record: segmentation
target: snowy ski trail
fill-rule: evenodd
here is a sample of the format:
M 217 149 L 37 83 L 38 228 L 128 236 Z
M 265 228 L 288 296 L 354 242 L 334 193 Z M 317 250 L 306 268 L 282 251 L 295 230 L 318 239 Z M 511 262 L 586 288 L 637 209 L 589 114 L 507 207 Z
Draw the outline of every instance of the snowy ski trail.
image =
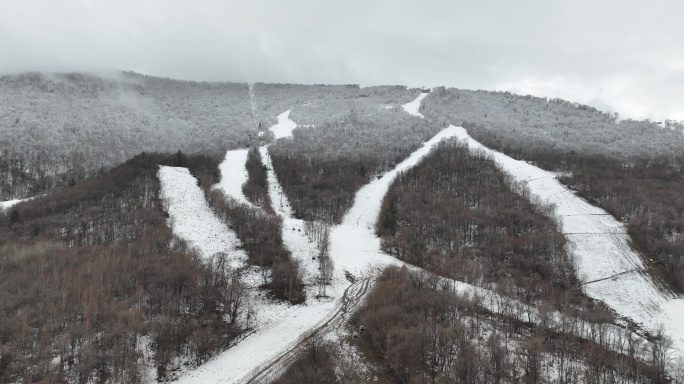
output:
M 273 133 L 276 140 L 282 138 L 292 138 L 292 132 L 298 125 L 288 117 L 291 111 L 292 110 L 288 110 L 277 116 L 278 123 L 271 127 L 270 129 Z
M 330 240 L 330 254 L 335 264 L 334 284 L 330 291 L 335 292 L 349 284 L 346 279 L 347 271 L 354 276 L 372 279 L 388 265 L 404 266 L 413 271 L 426 271 L 394 258 L 380 251 L 380 240 L 375 234 L 375 225 L 383 199 L 395 177 L 401 172 L 410 169 L 423 159 L 433 147 L 443 140 L 457 135 L 458 127 L 448 127 L 440 132 L 392 170 L 361 188 L 356 194 L 353 206 L 344 217 L 341 224 L 332 228 Z M 440 276 L 439 280 L 461 294 L 477 295 L 483 298 L 482 306 L 495 313 L 504 314 L 514 307 L 513 314 L 522 320 L 538 323 L 542 321 L 537 309 L 513 299 L 502 296 L 490 290 Z M 269 191 L 274 209 L 283 215 L 290 214 L 289 204 L 274 174 L 269 171 Z M 580 321 L 555 313 L 546 326 L 559 330 L 569 321 L 578 321 L 577 336 L 588 338 L 590 326 Z M 282 362 L 277 365 L 273 363 L 267 364 L 272 370 L 264 369 L 260 371 L 263 377 L 276 378 L 275 372 L 281 372 L 287 367 L 286 363 L 291 361 L 294 351 L 288 349 L 276 361 Z M 267 148 L 262 148 L 262 156 L 269 170 L 273 170 Z M 285 223 L 298 221 L 285 216 Z M 621 330 L 617 327 L 612 327 L 614 336 Z M 639 335 L 631 335 L 645 343 Z M 342 333 L 339 326 L 336 333 Z M 298 253 L 293 250 L 293 257 Z M 302 344 L 296 343 L 295 348 Z M 284 231 L 286 236 L 290 231 Z M 358 300 L 364 299 L 359 295 Z M 325 332 L 325 328 L 318 331 Z
M 419 117 L 424 117 L 419 111 L 420 106 L 421 102 L 429 93 L 425 92 L 427 93 L 421 93 L 417 98 L 410 102 L 403 105 L 402 106 L 403 109 L 408 113 L 414 116 Z
M 251 384 L 272 382 L 285 372 L 290 365 L 298 358 L 298 351 L 302 347 L 310 340 L 314 337 L 322 333 L 341 332 L 352 314 L 370 288 L 371 284 L 371 278 L 364 278 L 348 286 L 343 295 L 341 305 L 336 310 L 334 314 L 308 332 L 294 344 L 278 356 L 259 368 L 256 372 L 253 372 L 250 378 L 246 383 Z
M 169 225 L 176 236 L 187 242 L 189 246 L 197 250 L 202 259 L 207 259 L 220 252 L 227 254 L 233 268 L 242 267 L 247 257 L 244 251 L 237 248 L 240 243 L 235 233 L 226 226 L 213 212 L 206 202 L 204 192 L 197 184 L 197 180 L 192 176 L 187 168 L 160 166 L 158 176 L 161 186 L 161 198 L 169 215 Z
M 660 329 L 674 341 L 673 347 L 680 355 L 684 355 L 684 308 L 684 300 L 674 298 L 661 292 L 644 270 L 644 266 L 641 257 L 630 245 L 625 226 L 603 210 L 590 204 L 570 191 L 556 179 L 556 175 L 488 148 L 473 139 L 464 128 L 458 127 L 457 138 L 464 140 L 473 151 L 482 151 L 492 157 L 499 168 L 528 187 L 533 199 L 555 206 L 555 214 L 560 220 L 560 229 L 569 241 L 569 251 L 574 258 L 577 275 L 585 282 L 585 292 L 588 296 L 602 301 L 618 313 L 640 325 L 646 330 L 654 334 Z
M 220 181 L 212 187 L 222 190 L 225 194 L 232 197 L 241 203 L 253 206 L 251 202 L 247 199 L 242 190 L 242 186 L 248 181 L 248 173 L 246 167 L 246 163 L 249 149 L 228 150 L 225 156 L 224 160 L 220 163 L 219 168 L 221 175 Z

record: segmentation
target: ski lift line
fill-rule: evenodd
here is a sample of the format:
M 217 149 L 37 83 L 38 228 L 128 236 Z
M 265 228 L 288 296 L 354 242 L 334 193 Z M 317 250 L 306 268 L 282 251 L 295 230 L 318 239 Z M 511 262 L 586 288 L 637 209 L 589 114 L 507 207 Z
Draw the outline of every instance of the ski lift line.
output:
M 382 376 L 385 381 L 386 382 L 390 382 L 387 377 L 386 377 L 380 364 L 373 354 L 370 348 L 363 338 L 364 337 L 359 337 L 359 338 L 364 345 L 366 349 L 369 353 L 374 362 L 379 369 Z M 398 378 L 401 380 L 401 377 Z
M 388 356 L 374 336 L 372 331 L 364 324 L 362 324 L 368 331 L 368 332 L 373 340 L 385 357 L 386 360 L 399 379 L 403 384 L 406 384 L 397 370 L 391 362 Z

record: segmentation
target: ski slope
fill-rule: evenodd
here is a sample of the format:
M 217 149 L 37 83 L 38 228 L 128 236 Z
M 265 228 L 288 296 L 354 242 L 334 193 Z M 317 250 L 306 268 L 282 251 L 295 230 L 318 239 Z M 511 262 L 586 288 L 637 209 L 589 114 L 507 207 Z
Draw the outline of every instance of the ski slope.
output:
M 357 192 L 353 206 L 344 217 L 341 224 L 332 228 L 330 239 L 330 254 L 335 266 L 332 285 L 327 290 L 328 298 L 317 300 L 314 282 L 317 272 L 317 263 L 311 261 L 311 255 L 316 255 L 316 246 L 309 241 L 304 233 L 303 222 L 293 218 L 289 203 L 274 173 L 267 146 L 259 148 L 262 159 L 268 171 L 269 193 L 274 211 L 283 218 L 283 240 L 293 256 L 302 263 L 307 291 L 307 300 L 304 305 L 292 306 L 281 303 L 257 302 L 254 308 L 257 314 L 253 333 L 240 342 L 207 363 L 183 375 L 178 382 L 185 383 L 234 383 L 257 382 L 274 378 L 287 367 L 294 357 L 294 351 L 308 338 L 317 333 L 325 333 L 327 337 L 338 338 L 344 334 L 341 317 L 348 315 L 349 308 L 359 304 L 365 296 L 365 290 L 360 290 L 358 281 L 372 282 L 377 274 L 388 265 L 404 266 L 404 263 L 380 251 L 380 239 L 376 237 L 374 228 L 383 198 L 398 173 L 411 168 L 427 155 L 434 146 L 444 139 L 455 137 L 465 138 L 463 128 L 451 126 L 441 131 L 393 169 L 378 179 L 373 180 Z M 537 310 L 512 299 L 503 297 L 486 289 L 449 279 L 441 278 L 459 293 L 477 294 L 483 298 L 482 305 L 494 312 L 499 312 L 506 308 L 515 308 L 514 314 L 523 320 L 539 322 Z M 619 227 L 604 221 L 604 226 L 613 234 L 620 235 Z M 558 325 L 564 321 L 562 316 L 556 314 L 552 323 Z M 238 180 L 237 176 L 226 173 L 226 180 Z M 287 115 L 280 114 L 279 121 L 297 127 L 284 121 Z M 352 283 L 348 277 L 348 273 L 354 277 L 358 283 Z M 232 168 L 234 173 L 241 172 L 238 166 Z M 409 269 L 420 271 L 417 267 L 406 265 Z M 596 215 L 595 211 L 589 210 L 587 215 Z M 579 332 L 584 332 L 585 327 L 579 327 Z M 289 137 L 284 133 L 279 137 Z
M 252 203 L 247 199 L 242 190 L 242 186 L 248 181 L 248 173 L 246 167 L 246 163 L 249 149 L 228 150 L 224 159 L 220 164 L 219 168 L 221 176 L 219 183 L 212 187 L 223 191 L 223 193 L 236 199 L 238 202 L 252 206 Z
M 397 174 L 414 166 L 440 141 L 457 135 L 458 128 L 448 127 L 440 132 L 396 167 L 378 179 L 372 181 L 357 192 L 353 206 L 343 219 L 342 224 L 332 228 L 330 239 L 330 255 L 335 265 L 332 286 L 328 287 L 329 298 L 318 300 L 313 279 L 317 273 L 317 264 L 311 261 L 311 255 L 316 253 L 315 245 L 309 242 L 303 232 L 303 221 L 292 218 L 289 204 L 273 171 L 271 160 L 266 147 L 260 148 L 262 158 L 268 170 L 269 192 L 274 210 L 283 217 L 283 240 L 295 259 L 301 260 L 304 269 L 304 280 L 308 284 L 306 304 L 297 306 L 258 304 L 255 308 L 256 312 L 269 311 L 269 323 L 255 325 L 255 332 L 211 361 L 184 375 L 179 382 L 227 383 L 264 382 L 275 378 L 284 371 L 294 358 L 296 349 L 308 338 L 317 332 L 333 339 L 344 337 L 344 321 L 365 296 L 366 291 L 380 271 L 389 265 L 405 266 L 414 271 L 421 270 L 380 252 L 380 239 L 374 234 L 374 228 L 383 198 Z M 513 308 L 516 316 L 527 321 L 540 322 L 536 309 L 482 288 L 449 279 L 442 278 L 453 290 L 462 294 L 476 294 L 482 297 L 482 306 L 496 313 L 503 313 L 506 308 Z M 550 325 L 560 327 L 567 319 L 557 314 Z M 579 326 L 579 330 L 585 338 L 589 333 L 589 326 Z M 354 276 L 357 282 L 353 283 L 348 280 L 347 273 Z M 361 289 L 358 281 L 365 281 L 365 289 Z
M 288 117 L 291 111 L 292 110 L 288 110 L 277 116 L 278 123 L 272 126 L 269 131 L 273 132 L 275 140 L 282 138 L 292 138 L 292 132 L 298 125 Z
M 414 116 L 423 118 L 424 117 L 419 111 L 420 106 L 421 102 L 429 93 L 421 93 L 417 98 L 410 102 L 403 105 L 402 106 L 403 109 L 408 113 Z
M 649 275 L 644 272 L 644 265 L 640 256 L 629 244 L 629 238 L 625 226 L 603 210 L 590 204 L 570 191 L 556 179 L 556 175 L 488 148 L 473 139 L 464 128 L 458 127 L 456 136 L 466 142 L 473 151 L 481 151 L 492 157 L 498 167 L 518 181 L 528 187 L 533 201 L 537 200 L 546 204 L 553 204 L 560 229 L 569 242 L 569 252 L 573 257 L 577 274 L 584 283 L 585 292 L 588 296 L 602 301 L 618 314 L 631 320 L 649 332 L 655 333 L 660 329 L 673 340 L 675 350 L 684 355 L 684 301 L 665 294 L 655 285 Z
M 161 198 L 169 215 L 169 225 L 172 229 L 174 235 L 187 242 L 190 247 L 196 250 L 203 259 L 208 259 L 217 253 L 222 252 L 227 254 L 233 268 L 243 267 L 248 256 L 239 248 L 240 243 L 235 233 L 231 230 L 215 215 L 206 202 L 204 192 L 197 184 L 197 180 L 192 176 L 187 168 L 160 166 L 158 176 L 161 186 Z

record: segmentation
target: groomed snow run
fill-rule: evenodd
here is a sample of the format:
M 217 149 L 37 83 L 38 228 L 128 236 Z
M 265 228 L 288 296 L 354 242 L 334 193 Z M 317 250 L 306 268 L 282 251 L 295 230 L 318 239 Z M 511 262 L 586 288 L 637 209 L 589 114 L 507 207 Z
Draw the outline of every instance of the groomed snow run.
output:
M 198 186 L 197 181 L 190 173 L 187 168 L 160 166 L 158 176 L 161 186 L 161 198 L 169 215 L 169 225 L 176 236 L 187 242 L 189 246 L 196 250 L 203 259 L 207 259 L 220 252 L 227 254 L 233 268 L 243 267 L 247 257 L 243 250 L 238 249 L 240 243 L 235 233 L 226 226 L 213 212 L 207 204 L 203 190 Z
M 278 123 L 272 126 L 270 129 L 273 133 L 276 140 L 282 138 L 292 138 L 292 132 L 298 125 L 288 117 L 291 111 L 292 110 L 288 110 L 277 116 Z
M 239 202 L 252 206 L 251 202 L 247 199 L 242 190 L 242 186 L 248 181 L 248 173 L 246 167 L 246 163 L 249 149 L 239 149 L 237 150 L 231 150 L 227 152 L 223 161 L 219 166 L 221 177 L 220 181 L 212 187 L 222 190 L 225 194 L 234 198 Z
M 464 128 L 457 127 L 457 137 L 465 141 L 473 151 L 482 151 L 493 158 L 498 167 L 529 188 L 531 196 L 543 203 L 555 205 L 555 214 L 559 219 L 560 229 L 569 241 L 569 250 L 574 259 L 577 274 L 584 283 L 585 292 L 588 296 L 602 301 L 619 314 L 641 325 L 644 330 L 655 333 L 660 329 L 673 340 L 675 350 L 684 354 L 684 300 L 674 299 L 661 292 L 645 272 L 641 257 L 629 244 L 629 237 L 623 224 L 601 209 L 590 204 L 570 191 L 557 180 L 555 174 L 545 171 L 523 161 L 519 161 L 484 146 L 472 138 Z
M 429 93 L 421 93 L 417 98 L 410 102 L 403 105 L 402 106 L 403 109 L 408 113 L 414 116 L 423 118 L 424 117 L 419 111 L 420 106 L 421 102 Z

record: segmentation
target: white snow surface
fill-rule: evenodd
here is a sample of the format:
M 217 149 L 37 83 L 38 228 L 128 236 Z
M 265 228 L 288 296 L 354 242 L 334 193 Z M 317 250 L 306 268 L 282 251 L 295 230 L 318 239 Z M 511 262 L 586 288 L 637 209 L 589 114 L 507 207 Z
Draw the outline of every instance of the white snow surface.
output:
M 277 116 L 278 123 L 272 126 L 270 129 L 273 133 L 276 140 L 282 138 L 292 138 L 292 132 L 298 125 L 288 117 L 291 111 L 292 110 L 288 110 Z
M 21 202 L 30 200 L 30 198 L 26 198 L 28 199 L 17 199 L 5 201 L 0 201 L 0 211 L 8 209 L 12 207 L 17 204 L 21 203 Z
M 602 301 L 619 314 L 641 325 L 645 330 L 654 333 L 660 329 L 675 342 L 673 346 L 679 353 L 684 353 L 684 299 L 675 299 L 659 290 L 645 271 L 641 257 L 629 244 L 629 238 L 625 226 L 603 210 L 590 204 L 570 191 L 558 181 L 555 174 L 545 171 L 523 161 L 519 161 L 484 146 L 469 136 L 465 128 L 457 127 L 457 137 L 465 141 L 473 151 L 482 151 L 491 156 L 499 168 L 513 177 L 516 181 L 524 183 L 529 189 L 533 202 L 536 198 L 543 203 L 555 205 L 555 215 L 559 218 L 560 229 L 568 240 L 570 253 L 573 257 L 577 274 L 585 283 L 585 292 L 588 296 Z
M 410 102 L 403 105 L 402 106 L 403 109 L 408 113 L 414 116 L 419 117 L 424 117 L 419 111 L 420 106 L 421 102 L 429 93 L 421 93 L 417 98 Z
M 190 173 L 187 168 L 160 166 L 158 176 L 161 186 L 161 197 L 164 202 L 166 210 L 169 215 L 169 225 L 172 229 L 173 233 L 197 251 L 203 259 L 207 259 L 220 252 L 227 253 L 232 267 L 237 268 L 242 267 L 247 257 L 244 251 L 237 248 L 240 244 L 236 234 L 225 225 L 213 212 L 207 204 L 203 190 L 198 186 L 197 181 Z
M 227 195 L 231 196 L 239 202 L 252 206 L 252 203 L 247 199 L 242 190 L 242 186 L 248 181 L 248 173 L 246 167 L 246 162 L 249 149 L 239 149 L 237 150 L 231 150 L 227 152 L 223 161 L 219 166 L 221 177 L 220 181 L 211 188 L 219 188 Z

